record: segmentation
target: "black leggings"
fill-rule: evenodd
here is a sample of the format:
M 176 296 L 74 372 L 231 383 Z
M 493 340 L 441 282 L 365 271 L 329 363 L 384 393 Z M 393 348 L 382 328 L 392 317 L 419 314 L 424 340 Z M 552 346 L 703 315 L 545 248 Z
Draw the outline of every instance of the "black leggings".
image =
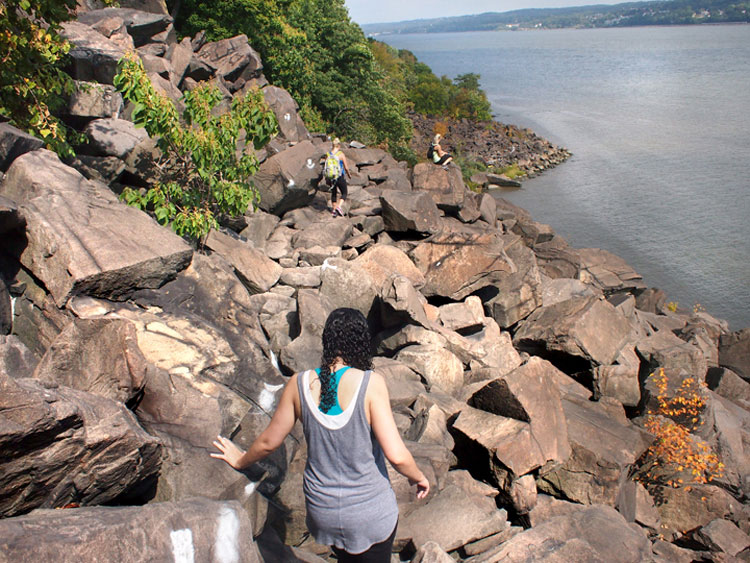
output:
M 333 184 L 332 189 L 332 202 L 335 202 L 337 199 L 337 187 L 341 192 L 341 199 L 346 201 L 348 193 L 348 189 L 346 179 L 344 174 L 343 174 L 337 178 Z
M 338 559 L 338 563 L 390 563 L 392 550 L 397 528 L 397 524 L 391 534 L 387 539 L 379 543 L 374 544 L 367 550 L 358 554 L 351 554 L 340 548 L 334 546 L 332 549 Z

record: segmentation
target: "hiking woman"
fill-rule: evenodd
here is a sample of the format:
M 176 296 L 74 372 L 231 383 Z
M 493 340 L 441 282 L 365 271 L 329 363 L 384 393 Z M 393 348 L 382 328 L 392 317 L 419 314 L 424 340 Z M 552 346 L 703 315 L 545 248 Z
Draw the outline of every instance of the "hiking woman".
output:
M 329 154 L 336 158 L 339 162 L 339 175 L 333 179 L 328 172 L 328 165 L 327 159 L 325 165 L 327 180 L 332 181 L 332 190 L 331 194 L 332 212 L 333 217 L 339 216 L 343 216 L 342 206 L 343 202 L 347 199 L 348 191 L 346 176 L 351 177 L 347 159 L 340 147 L 340 140 L 336 137 L 332 142 L 332 149 Z M 337 188 L 341 193 L 341 200 L 337 199 Z M 328 159 L 328 154 L 325 158 Z
M 287 384 L 271 422 L 245 453 L 221 435 L 212 443 L 221 452 L 209 454 L 240 469 L 258 461 L 279 447 L 300 418 L 309 450 L 303 485 L 306 503 L 308 528 L 318 543 L 331 546 L 341 562 L 389 562 L 398 516 L 396 499 L 388 477 L 384 457 L 417 488 L 417 498 L 424 499 L 431 487 L 400 437 L 390 407 L 388 391 L 383 377 L 372 371 L 371 343 L 367 321 L 359 311 L 342 307 L 332 312 L 326 321 L 322 336 L 323 350 L 320 368 L 295 374 Z
M 452 155 L 444 151 L 439 143 L 442 137 L 439 133 L 435 135 L 432 144 L 432 159 L 435 164 L 442 165 L 446 165 L 452 161 Z

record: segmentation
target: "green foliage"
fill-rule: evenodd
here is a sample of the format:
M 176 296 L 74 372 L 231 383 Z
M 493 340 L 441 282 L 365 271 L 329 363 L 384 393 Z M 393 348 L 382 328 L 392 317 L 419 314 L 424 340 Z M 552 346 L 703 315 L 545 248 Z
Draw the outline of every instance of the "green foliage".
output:
M 404 105 L 409 105 L 419 114 L 460 119 L 465 118 L 482 121 L 491 119 L 491 107 L 485 93 L 479 86 L 480 74 L 470 73 L 460 75 L 453 80 L 445 76 L 438 78 L 427 65 L 420 63 L 412 53 L 406 50 L 397 50 L 383 43 L 370 39 L 370 45 L 378 64 L 387 74 L 389 88 L 401 101 Z
M 259 196 L 248 179 L 259 169 L 254 153 L 243 151 L 238 155 L 238 144 L 242 138 L 259 150 L 277 132 L 277 124 L 273 114 L 266 105 L 260 92 L 250 92 L 245 97 L 235 96 L 229 112 L 218 115 L 213 111 L 223 96 L 215 86 L 205 83 L 184 94 L 183 124 L 172 101 L 155 91 L 138 57 L 131 55 L 122 59 L 114 83 L 126 99 L 136 104 L 131 119 L 139 126 L 143 126 L 151 137 L 156 139 L 164 158 L 159 167 L 161 175 L 153 187 L 142 192 L 129 188 L 123 191 L 122 197 L 130 205 L 151 210 L 160 224 L 170 224 L 178 234 L 201 239 L 217 224 L 216 214 L 242 215 Z
M 15 126 L 41 138 L 49 148 L 64 156 L 72 156 L 71 141 L 77 141 L 75 132 L 69 129 L 52 114 L 61 106 L 64 96 L 74 91 L 74 81 L 60 68 L 71 46 L 58 33 L 60 23 L 72 18 L 76 0 L 4 0 L 0 5 L 0 113 L 7 115 Z
M 299 104 L 301 116 L 310 129 L 331 131 L 344 138 L 356 138 L 366 143 L 393 146 L 405 145 L 411 137 L 411 124 L 398 97 L 388 90 L 386 77 L 377 66 L 369 44 L 359 26 L 350 21 L 343 0 L 218 0 L 214 2 L 202 2 L 198 0 L 182 0 L 176 22 L 179 32 L 189 36 L 205 28 L 209 39 L 216 40 L 244 33 L 263 59 L 265 75 L 271 82 L 288 90 Z

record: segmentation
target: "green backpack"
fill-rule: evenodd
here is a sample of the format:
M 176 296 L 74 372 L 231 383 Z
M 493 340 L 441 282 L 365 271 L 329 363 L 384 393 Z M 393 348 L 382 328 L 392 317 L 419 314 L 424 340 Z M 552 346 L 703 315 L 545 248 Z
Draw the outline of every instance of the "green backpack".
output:
M 326 153 L 326 158 L 324 166 L 324 174 L 326 178 L 332 179 L 336 179 L 340 177 L 342 173 L 341 166 L 341 162 L 338 157 L 331 152 Z

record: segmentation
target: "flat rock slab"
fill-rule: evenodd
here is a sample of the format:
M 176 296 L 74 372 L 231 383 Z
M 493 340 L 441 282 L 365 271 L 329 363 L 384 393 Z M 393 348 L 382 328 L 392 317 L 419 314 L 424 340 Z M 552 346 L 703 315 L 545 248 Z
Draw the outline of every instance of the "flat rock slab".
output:
M 145 213 L 119 202 L 114 194 L 101 184 L 87 180 L 77 171 L 61 163 L 54 153 L 40 149 L 22 156 L 12 165 L 0 189 L 0 194 L 17 202 L 27 221 L 25 248 L 19 249 L 22 264 L 41 280 L 61 308 L 73 294 L 86 294 L 113 299 L 125 298 L 137 289 L 159 287 L 188 265 L 193 253 L 191 247 L 171 231 L 160 226 Z
M 0 123 L 0 171 L 7 171 L 11 163 L 20 155 L 42 148 L 45 145 L 43 141 L 6 123 Z
M 141 561 L 206 561 L 263 563 L 253 539 L 253 524 L 236 501 L 214 501 L 198 498 L 176 503 L 160 503 L 139 507 L 96 507 L 62 510 L 41 510 L 22 517 L 0 520 L 0 559 L 4 561 L 53 561 L 64 563 L 87 561 L 116 561 L 124 563 L 133 563 Z
M 429 503 L 419 507 L 402 519 L 397 534 L 399 538 L 410 537 L 415 546 L 421 546 L 430 541 L 436 542 L 444 551 L 452 551 L 466 544 L 502 531 L 508 526 L 506 511 L 496 509 L 494 501 L 478 495 L 474 498 L 456 485 L 449 485 L 436 496 L 432 498 Z

